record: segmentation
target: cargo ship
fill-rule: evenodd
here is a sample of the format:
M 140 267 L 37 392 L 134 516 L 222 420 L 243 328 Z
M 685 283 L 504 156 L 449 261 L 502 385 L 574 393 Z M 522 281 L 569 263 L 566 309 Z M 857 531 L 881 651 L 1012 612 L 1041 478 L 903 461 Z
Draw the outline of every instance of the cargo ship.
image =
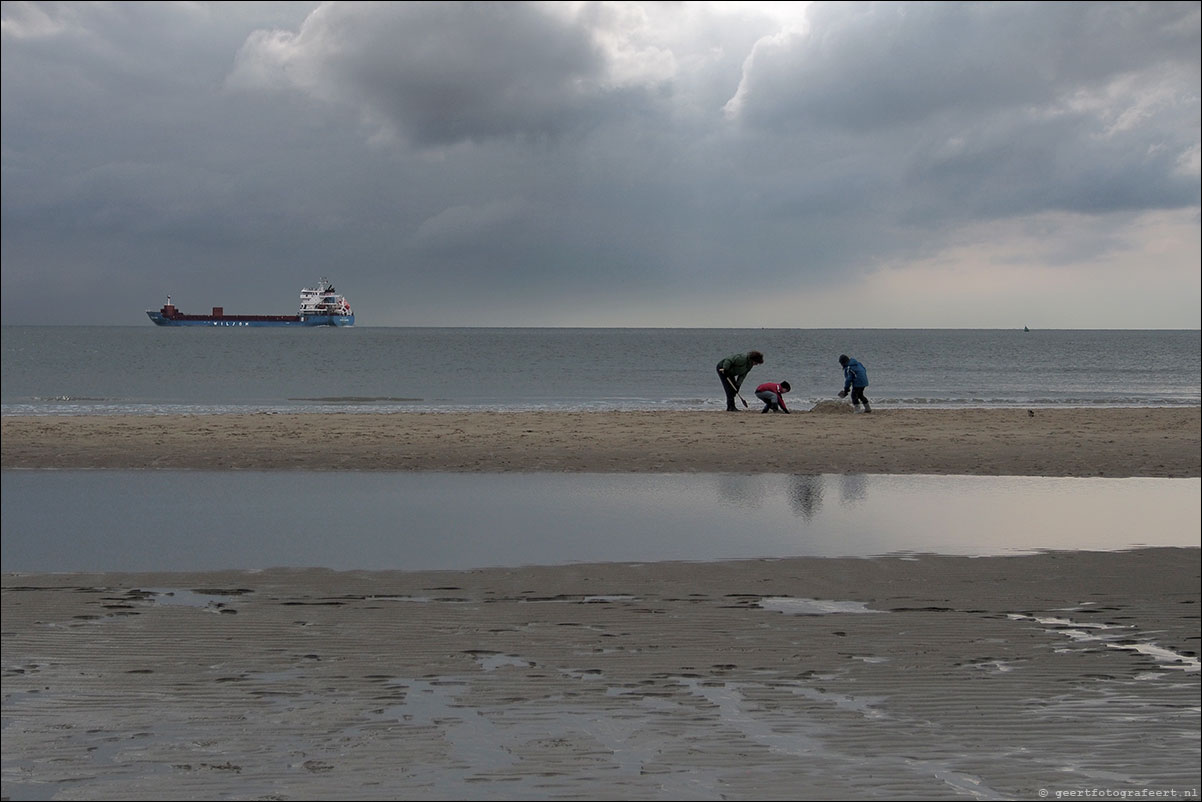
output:
M 211 314 L 185 314 L 175 307 L 169 295 L 165 305 L 159 310 L 146 310 L 150 320 L 160 326 L 256 327 L 304 326 L 354 326 L 355 317 L 349 304 L 343 296 L 336 293 L 333 285 L 324 276 L 316 287 L 301 289 L 299 311 L 294 315 L 263 315 L 225 314 L 223 307 L 213 307 Z

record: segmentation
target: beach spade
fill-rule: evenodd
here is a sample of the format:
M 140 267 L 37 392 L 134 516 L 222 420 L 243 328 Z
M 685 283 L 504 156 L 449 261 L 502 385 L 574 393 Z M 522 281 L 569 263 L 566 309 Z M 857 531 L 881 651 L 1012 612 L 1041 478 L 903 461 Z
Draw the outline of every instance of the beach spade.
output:
M 745 408 L 748 408 L 748 403 L 741 395 L 737 387 L 736 387 L 728 376 L 723 376 L 731 388 L 742 403 Z

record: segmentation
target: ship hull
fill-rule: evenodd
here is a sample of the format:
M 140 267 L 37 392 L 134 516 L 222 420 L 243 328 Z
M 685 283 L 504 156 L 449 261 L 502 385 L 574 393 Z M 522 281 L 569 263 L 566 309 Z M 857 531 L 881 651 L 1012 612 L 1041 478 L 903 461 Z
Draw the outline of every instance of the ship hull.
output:
M 150 320 L 159 326 L 221 327 L 354 327 L 355 315 L 260 316 L 250 315 L 228 315 L 220 317 L 205 315 L 179 315 L 168 317 L 157 311 L 147 311 Z

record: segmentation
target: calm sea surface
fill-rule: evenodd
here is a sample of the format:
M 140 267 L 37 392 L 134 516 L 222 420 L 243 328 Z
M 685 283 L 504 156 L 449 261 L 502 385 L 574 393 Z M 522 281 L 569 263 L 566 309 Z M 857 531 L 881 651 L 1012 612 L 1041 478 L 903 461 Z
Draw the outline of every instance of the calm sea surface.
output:
M 448 328 L 252 329 L 160 328 L 150 325 L 135 327 L 3 327 L 2 415 L 283 412 L 380 412 L 474 410 L 716 410 L 725 405 L 713 366 L 730 353 L 758 348 L 767 361 L 751 373 L 743 393 L 754 406 L 753 387 L 760 382 L 788 380 L 794 389 L 789 399 L 796 410 L 833 397 L 843 384 L 837 356 L 844 352 L 864 362 L 870 374 L 869 397 L 877 407 L 1130 406 L 1199 406 L 1202 402 L 1199 331 L 916 330 Z

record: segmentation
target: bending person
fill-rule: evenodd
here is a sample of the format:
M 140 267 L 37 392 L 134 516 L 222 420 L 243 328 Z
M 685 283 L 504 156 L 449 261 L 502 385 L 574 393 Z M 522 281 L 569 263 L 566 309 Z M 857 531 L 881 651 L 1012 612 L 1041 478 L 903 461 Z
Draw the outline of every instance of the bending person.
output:
M 754 366 L 763 364 L 764 360 L 762 353 L 756 350 L 752 350 L 745 353 L 731 355 L 720 361 L 717 365 L 717 372 L 722 383 L 726 399 L 726 411 L 737 411 L 735 404 L 735 399 L 744 380 Z

